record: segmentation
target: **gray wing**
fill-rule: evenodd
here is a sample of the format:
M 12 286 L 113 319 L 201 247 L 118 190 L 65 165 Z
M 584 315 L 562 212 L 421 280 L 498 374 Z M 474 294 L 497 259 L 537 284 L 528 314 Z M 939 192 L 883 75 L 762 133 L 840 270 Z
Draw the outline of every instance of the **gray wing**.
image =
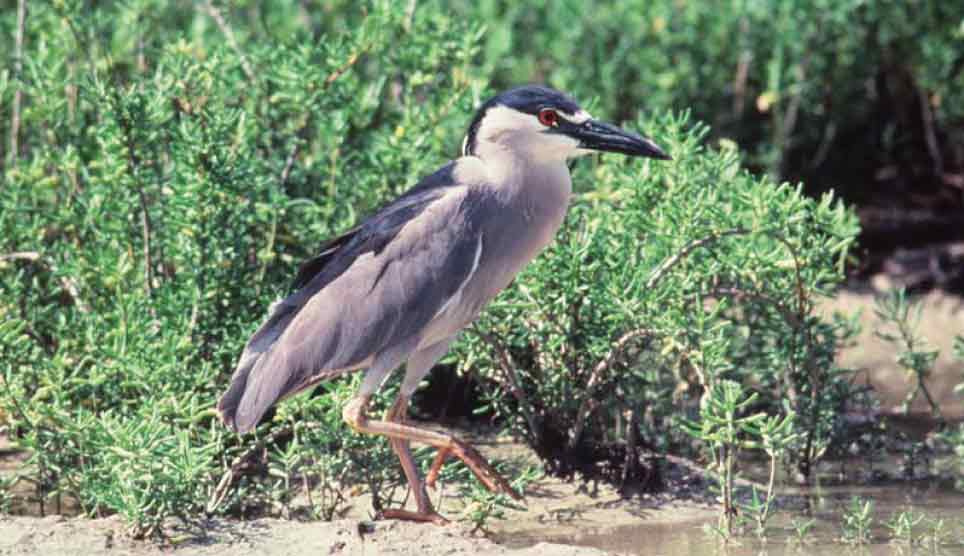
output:
M 394 202 L 357 228 L 331 242 L 321 254 L 306 265 L 318 268 L 312 278 L 298 277 L 303 286 L 273 308 L 268 320 L 247 344 L 228 391 L 218 404 L 224 423 L 241 432 L 251 429 L 274 402 L 324 379 L 367 364 L 378 353 L 419 336 L 450 299 L 454 298 L 476 268 L 481 241 L 476 217 L 485 201 L 484 195 L 468 186 L 418 189 Z

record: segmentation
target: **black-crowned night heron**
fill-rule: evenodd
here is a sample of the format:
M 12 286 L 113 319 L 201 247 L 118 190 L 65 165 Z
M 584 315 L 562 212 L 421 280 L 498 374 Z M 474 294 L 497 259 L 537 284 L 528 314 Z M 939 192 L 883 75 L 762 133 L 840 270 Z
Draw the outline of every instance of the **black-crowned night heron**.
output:
M 272 404 L 320 382 L 360 368 L 368 368 L 356 396 L 344 407 L 343 418 L 355 431 L 387 436 L 402 465 L 417 505 L 417 511 L 385 510 L 385 517 L 438 522 L 446 521 L 435 512 L 426 492 L 449 454 L 459 457 L 489 490 L 522 498 L 471 446 L 450 435 L 414 426 L 405 419 L 410 395 L 464 327 L 553 239 L 565 216 L 572 188 L 567 160 L 597 150 L 664 159 L 670 158 L 650 140 L 594 119 L 569 97 L 545 86 L 525 86 L 504 92 L 481 106 L 467 131 L 460 158 L 445 165 L 356 227 L 327 243 L 320 254 L 302 267 L 295 281 L 295 291 L 272 307 L 266 322 L 255 332 L 242 353 L 229 388 L 217 405 L 225 425 L 241 433 L 253 429 Z M 371 420 L 366 413 L 370 398 L 394 369 L 408 362 L 398 398 L 382 420 Z M 438 454 L 423 482 L 409 448 L 410 440 L 437 447 Z

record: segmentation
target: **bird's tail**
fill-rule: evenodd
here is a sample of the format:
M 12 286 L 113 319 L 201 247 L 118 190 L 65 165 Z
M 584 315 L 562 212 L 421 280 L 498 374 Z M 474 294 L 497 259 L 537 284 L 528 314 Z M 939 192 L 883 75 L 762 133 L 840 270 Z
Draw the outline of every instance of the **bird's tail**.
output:
M 236 421 L 237 411 L 247 386 L 247 380 L 250 373 L 256 364 L 262 354 L 255 354 L 254 356 L 246 358 L 243 357 L 236 368 L 232 377 L 231 383 L 228 389 L 218 402 L 217 407 L 222 422 L 229 428 L 239 433 L 249 432 L 246 430 L 240 430 Z
M 217 407 L 222 422 L 229 428 L 239 433 L 246 433 L 257 425 L 256 419 L 252 422 L 239 423 L 237 417 L 238 409 L 249 386 L 249 378 L 252 371 L 275 343 L 293 319 L 298 311 L 298 307 L 281 302 L 272 307 L 269 311 L 270 316 L 252 337 L 246 346 L 232 376 L 231 382 L 228 389 L 218 402 Z

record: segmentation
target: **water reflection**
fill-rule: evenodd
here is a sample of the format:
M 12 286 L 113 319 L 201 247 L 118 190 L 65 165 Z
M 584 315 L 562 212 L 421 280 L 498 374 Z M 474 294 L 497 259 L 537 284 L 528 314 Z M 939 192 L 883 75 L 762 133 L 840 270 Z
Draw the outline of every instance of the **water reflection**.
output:
M 964 555 L 964 495 L 938 483 L 919 482 L 862 487 L 838 486 L 815 489 L 811 493 L 794 495 L 784 500 L 784 505 L 771 523 L 767 539 L 761 541 L 750 533 L 725 543 L 703 527 L 712 520 L 666 523 L 643 519 L 638 524 L 606 528 L 584 529 L 574 534 L 542 535 L 536 532 L 512 536 L 511 544 L 517 546 L 529 545 L 542 541 L 590 546 L 618 553 L 674 556 L 699 555 L 753 556 L 806 555 L 824 556 L 853 555 L 869 556 L 888 555 Z M 841 518 L 854 495 L 875 501 L 870 544 L 854 546 L 841 541 L 842 531 Z M 900 512 L 908 510 L 925 515 L 925 520 L 914 529 L 915 537 L 924 537 L 936 520 L 943 520 L 945 524 L 940 546 L 934 546 L 925 538 L 921 538 L 914 546 L 892 540 L 892 532 L 884 525 Z M 797 539 L 791 520 L 801 520 L 814 519 L 814 526 L 802 541 Z

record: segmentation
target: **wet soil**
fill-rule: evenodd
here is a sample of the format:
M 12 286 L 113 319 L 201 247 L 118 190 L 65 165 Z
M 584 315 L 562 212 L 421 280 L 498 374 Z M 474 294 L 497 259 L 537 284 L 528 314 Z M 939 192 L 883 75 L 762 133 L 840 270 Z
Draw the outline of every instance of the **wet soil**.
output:
M 587 530 L 581 529 L 564 533 L 551 531 L 531 536 L 519 535 L 508 542 L 510 546 L 538 540 L 602 548 L 613 552 L 637 555 L 698 556 L 717 554 L 729 556 L 774 556 L 786 554 L 816 556 L 836 556 L 844 553 L 865 556 L 892 555 L 964 555 L 964 494 L 937 484 L 910 484 L 903 483 L 860 487 L 846 486 L 830 489 L 815 489 L 806 495 L 781 498 L 781 506 L 773 516 L 764 539 L 749 530 L 726 542 L 706 527 L 715 523 L 715 516 L 686 516 L 684 511 L 674 520 L 654 520 Z M 843 540 L 842 516 L 847 510 L 854 495 L 874 501 L 868 542 L 857 545 Z M 912 543 L 896 538 L 889 526 L 897 513 L 911 511 L 924 518 L 912 530 Z M 810 529 L 804 536 L 796 533 L 798 524 L 810 521 Z
M 867 289 L 860 291 L 841 291 L 833 298 L 818 304 L 818 311 L 828 316 L 837 311 L 849 315 L 859 313 L 860 332 L 851 345 L 841 352 L 839 361 L 842 366 L 859 371 L 856 378 L 857 383 L 872 385 L 880 401 L 881 411 L 886 414 L 897 415 L 901 413 L 899 406 L 914 384 L 906 371 L 896 364 L 897 351 L 894 346 L 874 335 L 880 324 L 874 313 L 874 296 L 894 286 L 885 276 L 878 276 Z M 964 380 L 964 362 L 954 358 L 952 346 L 956 335 L 964 335 L 964 297 L 933 291 L 914 300 L 922 304 L 922 311 L 917 333 L 927 340 L 929 347 L 940 351 L 932 372 L 925 383 L 946 417 L 952 420 L 964 419 L 964 391 L 955 393 L 953 388 Z M 923 396 L 918 396 L 911 405 L 911 412 L 926 415 L 931 410 Z
M 303 554 L 391 554 L 429 556 L 445 554 L 522 555 L 685 554 L 837 554 L 854 552 L 841 542 L 841 516 L 853 495 L 875 501 L 872 543 L 855 551 L 859 554 L 964 554 L 964 493 L 924 472 L 919 480 L 885 483 L 874 478 L 882 469 L 884 478 L 897 476 L 901 461 L 873 462 L 858 454 L 853 459 L 823 463 L 815 486 L 805 490 L 784 483 L 778 510 L 765 542 L 749 535 L 721 547 L 719 538 L 704 531 L 705 526 L 716 522 L 716 510 L 699 479 L 678 474 L 664 493 L 624 496 L 605 484 L 542 478 L 526 492 L 526 508 L 508 511 L 504 520 L 492 520 L 486 537 L 459 523 L 444 527 L 369 519 L 370 501 L 363 497 L 351 500 L 351 507 L 342 519 L 330 522 L 265 519 L 247 521 L 216 519 L 188 529 L 173 527 L 166 542 L 130 541 L 119 518 L 0 517 L 0 554 L 111 555 L 147 556 L 164 553 L 241 556 Z M 822 305 L 824 312 L 862 310 L 864 329 L 857 341 L 840 356 L 844 365 L 861 369 L 861 378 L 881 392 L 883 417 L 898 419 L 900 403 L 911 384 L 895 362 L 895 349 L 875 338 L 871 294 L 846 292 Z M 953 336 L 964 331 L 964 305 L 960 298 L 938 294 L 926 295 L 921 332 L 942 354 L 928 383 L 947 418 L 964 419 L 964 399 L 952 390 L 964 373 L 964 365 L 950 357 Z M 926 515 L 926 522 L 919 527 L 920 542 L 913 546 L 894 543 L 885 523 L 898 512 L 909 509 Z M 491 456 L 529 459 L 524 446 L 491 439 L 482 451 Z M 925 545 L 926 526 L 943 519 L 946 531 L 940 547 Z M 904 420 L 913 437 L 926 437 L 933 424 L 912 417 Z M 456 519 L 460 512 L 457 501 L 440 486 L 443 513 Z M 803 543 L 797 542 L 793 523 L 813 519 L 813 528 Z M 0 449 L 0 466 L 9 470 L 19 464 L 22 455 Z M 951 461 L 926 463 L 935 468 L 950 467 L 960 474 L 964 465 L 959 456 L 950 455 Z M 911 406 L 917 415 L 928 413 L 921 399 Z
M 604 552 L 593 548 L 558 545 L 542 542 L 523 548 L 507 548 L 485 538 L 470 535 L 466 529 L 457 525 L 445 527 L 401 522 L 369 522 L 353 520 L 308 523 L 288 520 L 262 519 L 252 521 L 212 520 L 204 524 L 204 536 L 194 533 L 174 534 L 167 543 L 133 541 L 124 535 L 122 522 L 118 518 L 100 519 L 69 518 L 53 516 L 45 518 L 23 517 L 0 519 L 0 554 L 18 555 L 41 554 L 48 556 L 104 555 L 117 556 L 144 556 L 177 553 L 209 556 L 356 555 L 376 555 L 421 556 L 433 554 L 500 555 L 529 556 L 556 554 L 563 556 L 602 556 Z

